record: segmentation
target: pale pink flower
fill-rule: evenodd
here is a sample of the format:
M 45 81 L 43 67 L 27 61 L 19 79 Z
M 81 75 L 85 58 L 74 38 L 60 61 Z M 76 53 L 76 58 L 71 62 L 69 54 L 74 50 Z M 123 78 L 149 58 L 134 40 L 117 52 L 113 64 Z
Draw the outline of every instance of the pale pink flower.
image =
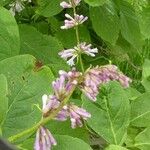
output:
M 68 2 L 64 1 L 60 3 L 60 6 L 64 8 L 72 8 L 74 4 L 74 7 L 78 6 L 81 0 L 73 0 L 73 5 L 71 1 Z
M 69 15 L 70 14 L 65 14 L 66 19 L 67 18 L 64 22 L 65 23 L 64 26 L 61 26 L 61 29 L 67 29 L 72 28 L 81 24 L 87 20 L 88 18 L 89 17 L 85 17 L 82 15 L 75 14 L 74 17 L 74 18 Z
M 67 60 L 67 63 L 71 66 L 75 65 L 75 60 L 79 55 L 79 53 L 88 55 L 94 57 L 96 52 L 97 53 L 98 53 L 98 49 L 96 48 L 91 48 L 92 45 L 90 44 L 86 44 L 86 42 L 82 42 L 84 43 L 81 43 L 73 48 L 74 49 L 70 49 L 64 50 L 58 53 L 61 57 L 62 58 L 65 60 Z

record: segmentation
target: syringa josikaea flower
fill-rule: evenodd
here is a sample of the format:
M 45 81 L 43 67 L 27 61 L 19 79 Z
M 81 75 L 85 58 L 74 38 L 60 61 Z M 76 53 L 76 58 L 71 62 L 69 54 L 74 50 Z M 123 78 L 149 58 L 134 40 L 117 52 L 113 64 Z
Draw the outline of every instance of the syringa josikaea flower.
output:
M 94 68 L 90 69 L 87 70 L 84 77 L 84 81 L 82 85 L 81 84 L 81 88 L 85 95 L 90 99 L 94 101 L 98 100 L 96 98 L 97 94 L 98 96 L 99 90 L 100 85 L 106 83 L 110 81 L 114 81 L 115 80 L 120 82 L 123 87 L 128 87 L 130 82 L 131 82 L 131 79 L 126 76 L 121 72 L 118 70 L 117 66 L 113 65 L 107 65 L 100 67 L 98 66 Z
M 90 48 L 93 46 L 90 44 L 86 44 L 86 42 L 83 42 L 76 46 L 72 49 L 62 50 L 64 51 L 59 52 L 59 54 L 61 57 L 62 58 L 65 60 L 67 60 L 67 63 L 71 66 L 75 65 L 75 59 L 78 57 L 79 53 L 88 54 L 86 55 L 94 57 L 96 52 L 97 53 L 98 53 L 98 49 L 96 48 Z
M 91 114 L 89 113 L 84 109 L 77 106 L 73 104 L 69 104 L 71 105 L 68 105 L 69 114 L 71 122 L 71 126 L 72 128 L 76 128 L 77 126 L 82 127 L 83 125 L 83 120 L 86 120 L 91 117 Z
M 72 0 L 72 2 L 70 1 L 68 2 L 64 1 L 60 3 L 60 6 L 64 8 L 72 8 L 74 4 L 74 7 L 78 6 L 81 0 Z M 72 5 L 72 3 L 73 3 L 73 4 Z
M 42 110 L 44 118 L 45 117 L 46 117 L 53 111 L 59 107 L 60 103 L 60 102 L 56 97 L 55 95 L 51 95 L 47 96 L 45 93 L 42 97 L 43 106 Z M 67 112 L 65 108 L 65 106 L 57 115 L 54 119 L 61 121 L 63 121 L 67 120 L 68 114 L 67 116 Z
M 13 3 L 9 4 L 10 8 L 10 10 L 9 10 L 14 17 L 17 11 L 18 13 L 22 11 L 25 7 L 24 8 L 23 2 L 31 2 L 31 0 L 21 0 L 23 1 L 19 0 L 14 1 Z
M 64 26 L 61 26 L 61 29 L 67 29 L 72 28 L 81 24 L 87 20 L 88 18 L 89 17 L 85 17 L 82 15 L 75 14 L 74 17 L 74 18 L 69 15 L 70 14 L 65 14 L 66 19 L 67 18 L 64 22 Z
M 51 112 L 59 107 L 61 101 L 63 101 L 70 93 L 74 85 L 75 86 L 78 82 L 78 78 L 83 74 L 73 69 L 71 70 L 73 71 L 66 72 L 62 70 L 59 71 L 60 77 L 55 80 L 57 81 L 53 81 L 52 84 L 54 92 L 54 94 L 49 96 L 45 95 L 42 96 L 43 106 L 42 110 L 44 118 L 45 117 L 47 117 Z M 67 116 L 66 115 L 66 110 L 64 107 L 58 114 L 55 118 L 55 119 L 63 121 L 66 120 Z
M 34 150 L 51 150 L 51 148 L 52 146 L 57 144 L 56 140 L 54 138 L 49 130 L 44 127 L 40 126 L 38 130 L 37 130 L 35 143 L 34 146 Z

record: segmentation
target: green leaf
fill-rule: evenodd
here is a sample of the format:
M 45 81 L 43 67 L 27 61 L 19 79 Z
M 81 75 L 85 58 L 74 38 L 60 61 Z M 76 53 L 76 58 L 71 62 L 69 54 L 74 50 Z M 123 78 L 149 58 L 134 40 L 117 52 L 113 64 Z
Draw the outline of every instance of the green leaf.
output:
M 4 6 L 12 1 L 10 0 L 1 0 L 0 2 L 0 6 Z
M 0 60 L 13 56 L 18 54 L 20 49 L 20 43 L 18 27 L 16 22 L 14 18 L 9 11 L 5 9 L 2 7 L 0 7 L 0 44 L 1 42 L 0 51 Z
M 117 145 L 110 145 L 104 150 L 129 150 L 125 148 Z
M 55 72 L 56 72 L 61 69 L 67 70 L 68 68 L 68 67 L 63 59 L 62 60 L 58 54 L 59 51 L 64 49 L 61 43 L 55 38 L 51 36 L 44 35 L 37 31 L 34 27 L 27 25 L 20 25 L 20 29 L 21 47 L 21 53 L 24 54 L 30 54 L 34 56 L 40 61 L 44 64 L 49 64 L 54 71 Z
M 142 39 L 140 31 L 138 19 L 135 12 L 133 8 L 128 2 L 122 1 L 120 7 L 120 14 L 121 28 L 121 32 L 123 37 L 136 48 L 139 49 L 141 49 L 142 43 Z
M 96 33 L 105 41 L 107 41 L 114 45 L 115 44 L 119 34 L 120 28 L 119 18 L 116 11 L 111 2 L 107 3 L 109 4 L 104 4 L 103 6 L 95 7 L 91 7 L 90 10 L 90 18 L 92 22 L 93 27 Z
M 63 0 L 38 0 L 38 6 L 36 12 L 36 13 L 45 17 L 50 17 L 55 15 L 62 11 L 62 9 L 60 5 L 60 2 Z
M 109 1 L 107 0 L 83 0 L 91 6 L 95 6 L 93 7 L 97 6 L 100 6 L 106 3 L 107 2 Z
M 23 55 L 21 56 L 17 56 L 10 58 L 4 60 L 0 62 L 0 74 L 2 73 L 3 74 L 7 77 L 8 81 L 9 92 L 8 96 L 9 100 L 8 109 L 6 116 L 1 126 L 3 134 L 4 137 L 8 137 L 12 135 L 16 134 L 26 129 L 31 127 L 37 123 L 40 119 L 41 117 L 41 113 L 37 107 L 36 108 L 35 104 L 41 104 L 41 99 L 42 95 L 46 93 L 47 94 L 51 92 L 50 84 L 54 78 L 52 73 L 50 69 L 48 67 L 44 66 L 40 68 L 36 64 L 36 60 L 33 56 L 29 55 Z
M 150 102 L 149 104 L 150 97 L 150 93 L 146 92 L 148 93 L 145 93 L 143 94 L 131 103 L 131 123 L 133 126 L 142 127 L 146 127 L 150 125 Z
M 150 148 L 150 126 L 148 129 L 147 127 L 144 131 L 137 135 L 136 139 L 135 137 L 135 142 L 134 146 L 140 148 L 140 150 L 149 150 Z
M 144 8 L 143 6 L 142 12 L 141 10 L 139 22 L 141 31 L 145 38 L 150 38 L 150 32 L 149 28 L 150 24 L 150 7 Z
M 83 140 L 88 143 L 89 142 L 89 138 L 87 130 L 86 131 L 85 127 L 73 129 L 71 127 L 70 121 L 68 120 L 64 122 L 62 122 L 54 120 L 47 124 L 47 128 L 49 128 L 51 132 L 56 134 L 63 135 L 68 135 L 70 136 L 79 138 Z
M 142 78 L 142 85 L 144 86 L 145 90 L 149 92 L 150 90 L 150 60 L 146 59 L 145 60 L 145 61 L 143 65 Z
M 57 142 L 57 146 L 53 147 L 52 150 L 69 150 L 71 147 L 71 150 L 92 150 L 90 146 L 86 143 L 80 139 L 71 137 L 72 136 L 62 135 L 57 135 L 56 137 L 55 135 Z
M 148 78 L 150 75 L 150 60 L 146 59 L 145 60 L 145 61 L 143 65 L 142 78 L 143 79 Z
M 133 147 L 135 142 L 135 137 L 140 133 L 140 129 L 132 127 L 129 127 L 127 133 L 127 137 L 125 143 L 127 147 Z
M 129 99 L 131 100 L 135 100 L 137 98 L 142 94 L 134 88 L 133 88 L 130 87 L 126 89 L 126 94 L 127 94 Z
M 0 77 L 0 125 L 2 121 L 5 117 L 8 107 L 8 100 L 7 96 L 8 92 L 7 80 L 5 76 L 1 74 Z
M 85 99 L 84 97 L 84 104 L 83 106 L 90 112 L 92 116 L 91 118 L 87 120 L 88 125 L 96 132 L 108 142 L 108 143 L 121 145 L 125 140 L 127 131 L 127 129 L 129 122 L 129 116 L 130 110 L 129 101 L 125 91 L 120 84 L 115 82 L 111 82 L 111 83 L 106 85 L 104 89 L 104 90 L 106 94 L 103 94 L 103 89 L 100 90 L 101 92 L 96 103 L 92 103 Z
M 74 29 L 71 29 L 67 30 L 61 30 L 57 31 L 56 36 L 62 43 L 65 48 L 71 48 L 77 45 L 76 34 Z M 80 41 L 89 43 L 90 41 L 90 36 L 89 32 L 85 26 L 81 26 L 79 29 L 80 37 Z

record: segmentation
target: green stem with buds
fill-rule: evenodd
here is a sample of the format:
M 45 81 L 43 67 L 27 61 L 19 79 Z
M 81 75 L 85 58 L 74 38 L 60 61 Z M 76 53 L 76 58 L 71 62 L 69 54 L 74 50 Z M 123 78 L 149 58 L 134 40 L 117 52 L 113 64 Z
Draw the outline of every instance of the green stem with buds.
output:
M 78 26 L 75 26 L 75 30 L 76 34 L 77 45 L 81 44 L 80 43 L 79 29 Z M 81 55 L 81 51 L 79 51 L 79 61 L 81 68 L 81 69 L 84 74 L 84 67 Z M 73 0 L 71 0 L 72 6 L 73 6 L 73 10 L 74 16 L 76 14 L 76 10 L 75 5 Z
M 16 141 L 16 140 L 29 134 L 31 134 L 35 132 L 40 126 L 44 125 L 54 118 L 58 114 L 60 110 L 62 110 L 63 107 L 69 100 L 76 87 L 76 86 L 75 84 L 67 98 L 64 99 L 60 104 L 58 108 L 51 113 L 48 117 L 44 118 L 41 119 L 37 124 L 30 128 L 21 132 L 22 133 L 19 133 L 8 138 L 9 141 L 12 142 Z

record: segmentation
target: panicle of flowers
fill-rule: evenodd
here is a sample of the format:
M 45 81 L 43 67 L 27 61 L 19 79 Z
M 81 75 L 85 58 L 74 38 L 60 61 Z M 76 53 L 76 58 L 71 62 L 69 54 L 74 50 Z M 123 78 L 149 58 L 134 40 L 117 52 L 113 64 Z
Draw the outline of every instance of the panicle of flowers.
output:
M 71 91 L 75 84 L 76 85 L 78 82 L 78 78 L 82 75 L 79 71 L 78 73 L 73 67 L 72 71 L 66 72 L 62 70 L 59 71 L 59 75 L 61 75 L 56 80 L 52 82 L 53 91 L 54 91 L 53 95 L 48 95 L 50 96 L 44 95 L 43 95 L 42 99 L 43 103 L 43 107 L 42 112 L 43 110 L 43 116 L 45 117 L 50 114 L 52 110 L 53 112 L 53 110 L 58 108 L 61 101 L 62 101 L 69 95 Z M 63 120 L 65 120 L 65 116 L 63 116 L 62 121 Z M 60 115 L 59 113 L 59 119 L 60 117 L 61 116 L 63 115 Z M 64 109 L 63 112 L 65 111 Z
M 66 19 L 67 18 L 64 22 L 64 25 L 60 27 L 62 28 L 60 29 L 69 29 L 79 25 L 86 21 L 88 19 L 87 15 L 85 18 L 83 15 L 74 14 L 74 18 L 69 15 L 70 14 L 65 14 Z
M 71 66 L 75 65 L 75 59 L 78 58 L 79 54 L 84 54 L 94 57 L 97 52 L 98 54 L 98 49 L 96 48 L 90 48 L 93 46 L 90 44 L 86 44 L 86 42 L 84 42 L 80 43 L 80 44 L 76 46 L 72 49 L 62 50 L 64 51 L 59 52 L 59 54 L 61 57 L 62 58 L 65 60 L 67 60 L 67 63 Z
M 21 0 L 23 1 L 19 0 L 17 0 L 15 1 L 10 4 L 9 3 L 10 9 L 9 10 L 14 17 L 17 11 L 18 13 L 22 11 L 25 7 L 24 8 L 23 2 L 29 2 L 30 4 L 31 0 Z
M 60 5 L 61 7 L 66 8 L 70 8 L 78 6 L 81 0 L 74 0 L 67 2 L 65 1 L 61 2 Z M 74 5 L 74 6 L 73 7 L 73 5 Z
M 42 126 L 40 126 L 38 130 L 37 130 L 35 143 L 34 146 L 34 150 L 50 150 L 52 146 L 52 145 L 56 145 L 57 143 L 56 141 L 49 130 Z
M 105 66 L 99 67 L 98 65 L 97 67 L 90 69 L 88 69 L 84 77 L 84 81 L 81 86 L 81 89 L 88 98 L 94 101 L 98 100 L 96 98 L 96 97 L 99 93 L 99 88 L 101 84 L 108 83 L 109 81 L 113 81 L 115 80 L 120 82 L 122 86 L 126 88 L 127 87 L 130 85 L 128 84 L 132 82 L 131 79 L 126 76 L 121 72 L 118 70 L 117 66 L 113 65 L 107 65 Z

